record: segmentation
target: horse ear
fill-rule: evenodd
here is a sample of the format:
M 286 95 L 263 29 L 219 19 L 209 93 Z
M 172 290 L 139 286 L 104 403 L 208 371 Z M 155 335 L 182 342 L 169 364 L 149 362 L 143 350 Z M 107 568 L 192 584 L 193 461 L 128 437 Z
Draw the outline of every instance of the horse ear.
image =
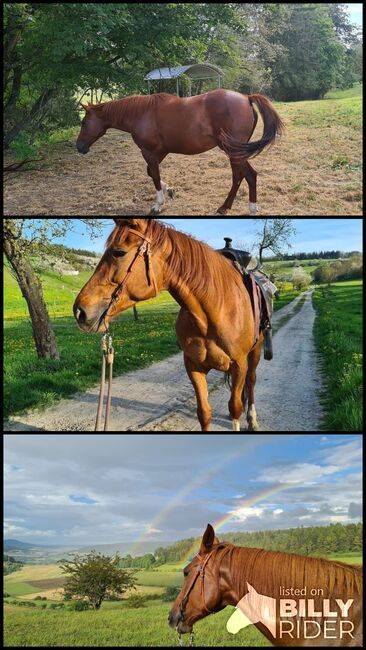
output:
M 81 103 L 82 108 L 83 108 L 87 113 L 89 109 L 89 105 L 87 104 L 83 104 Z
M 208 524 L 205 532 L 202 539 L 200 551 L 200 554 L 203 554 L 209 552 L 214 544 L 218 544 L 219 542 L 220 541 L 216 538 L 214 529 L 212 525 Z

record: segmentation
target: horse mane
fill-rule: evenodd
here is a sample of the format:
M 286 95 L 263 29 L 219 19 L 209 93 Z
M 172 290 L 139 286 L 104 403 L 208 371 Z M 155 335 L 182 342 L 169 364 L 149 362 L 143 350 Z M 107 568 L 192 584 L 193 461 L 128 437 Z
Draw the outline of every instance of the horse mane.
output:
M 173 96 L 166 93 L 157 93 L 152 95 L 134 95 L 124 98 L 116 100 L 113 100 L 92 106 L 92 108 L 101 110 L 104 118 L 114 122 L 119 119 L 134 118 L 139 116 L 147 111 L 155 109 L 156 105 L 172 97 Z
M 242 291 L 243 285 L 242 279 L 229 260 L 218 253 L 207 244 L 177 230 L 172 226 L 155 219 L 148 219 L 149 223 L 148 232 L 151 239 L 153 252 L 160 249 L 163 253 L 170 249 L 171 251 L 167 260 L 167 266 L 168 280 L 177 278 L 201 299 L 212 297 L 216 303 L 226 295 L 228 282 L 235 283 Z M 129 224 L 121 224 L 116 226 L 107 241 L 107 248 L 122 245 L 128 235 Z
M 246 548 L 233 546 L 234 551 L 231 555 L 231 574 L 236 593 L 244 595 L 247 582 L 254 586 L 257 592 L 268 596 L 279 597 L 279 586 L 299 588 L 307 587 L 308 594 L 313 589 L 324 589 L 324 597 L 340 597 L 346 593 L 362 594 L 362 568 L 336 561 L 318 558 L 305 557 L 295 554 L 252 548 Z

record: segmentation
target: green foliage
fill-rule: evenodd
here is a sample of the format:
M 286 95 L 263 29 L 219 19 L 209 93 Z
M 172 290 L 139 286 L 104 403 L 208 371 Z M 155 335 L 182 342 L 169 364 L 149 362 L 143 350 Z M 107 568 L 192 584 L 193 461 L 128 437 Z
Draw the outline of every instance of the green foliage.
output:
M 119 568 L 120 559 L 118 555 L 114 558 L 92 551 L 85 556 L 77 555 L 71 560 L 66 560 L 60 565 L 63 572 L 67 576 L 64 588 L 65 597 L 71 597 L 86 598 L 94 609 L 99 609 L 103 601 L 114 594 L 120 595 L 128 589 L 134 588 L 135 584 L 134 578 L 132 574 Z
M 31 134 L 21 131 L 13 141 L 11 142 L 9 147 L 13 154 L 16 161 L 21 161 L 25 159 L 32 158 L 36 157 L 38 148 L 35 144 L 31 142 Z
M 15 572 L 20 570 L 24 565 L 23 563 L 8 555 L 9 554 L 4 554 L 3 557 L 3 573 L 4 575 L 8 575 Z
M 140 595 L 131 595 L 126 601 L 126 607 L 134 609 L 142 608 L 146 606 L 145 602 L 145 597 Z
M 130 555 L 128 555 L 124 558 L 121 559 L 120 564 L 120 568 L 131 568 L 144 569 L 148 570 L 153 567 L 156 563 L 156 559 L 154 555 L 150 553 L 143 556 L 134 558 Z
M 91 608 L 90 603 L 84 600 L 73 600 L 75 601 L 71 601 L 67 608 L 72 611 L 83 611 L 90 610 Z
M 161 599 L 162 599 L 163 602 L 172 602 L 176 599 L 180 592 L 180 591 L 179 587 L 168 586 L 165 591 Z

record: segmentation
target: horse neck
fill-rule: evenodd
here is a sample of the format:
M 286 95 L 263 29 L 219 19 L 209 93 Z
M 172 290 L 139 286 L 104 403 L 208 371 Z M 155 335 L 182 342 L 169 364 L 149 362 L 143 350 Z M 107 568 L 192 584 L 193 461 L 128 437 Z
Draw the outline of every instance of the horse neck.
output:
M 251 585 L 256 584 L 255 576 L 256 572 L 256 561 L 261 553 L 261 549 L 250 548 L 234 547 L 230 567 L 230 584 L 229 584 L 232 602 L 229 604 L 237 605 L 237 604 L 248 590 L 247 583 Z
M 185 280 L 184 277 L 198 278 L 203 269 L 197 265 L 198 251 L 196 256 L 189 257 L 182 256 L 180 272 L 178 273 L 172 261 L 172 250 L 169 246 L 164 257 L 164 285 L 178 303 L 191 314 L 198 325 L 202 334 L 206 335 L 209 322 L 217 325 L 218 314 L 222 316 L 222 309 L 227 313 L 231 313 L 240 300 L 242 305 L 245 298 L 244 287 L 236 270 L 228 263 L 222 271 L 225 276 L 225 291 L 218 287 L 218 271 L 214 274 L 208 263 L 204 271 L 207 279 L 199 287 L 197 282 L 191 280 Z
M 136 120 L 141 112 L 143 112 L 144 106 L 143 101 L 144 97 L 138 98 L 139 102 L 139 107 L 137 111 L 135 105 L 136 103 L 136 98 L 132 96 L 131 97 L 127 97 L 120 100 L 114 100 L 105 104 L 102 110 L 102 117 L 108 125 L 108 128 L 116 128 L 116 129 L 131 133 L 136 125 Z

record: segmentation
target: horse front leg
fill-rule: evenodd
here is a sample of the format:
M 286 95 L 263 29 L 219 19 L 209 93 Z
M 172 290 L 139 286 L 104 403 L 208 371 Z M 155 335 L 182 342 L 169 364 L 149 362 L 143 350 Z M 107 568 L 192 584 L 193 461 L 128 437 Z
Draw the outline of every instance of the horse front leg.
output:
M 142 150 L 143 157 L 144 157 L 148 165 L 148 174 L 153 180 L 156 191 L 156 202 L 151 211 L 150 214 L 159 214 L 162 212 L 165 202 L 164 193 L 160 176 L 159 166 L 166 154 L 155 154 L 145 150 Z
M 184 360 L 187 373 L 193 385 L 196 394 L 197 402 L 197 413 L 199 421 L 200 422 L 202 431 L 209 431 L 212 420 L 212 410 L 208 398 L 208 393 L 207 374 L 196 367 L 190 358 L 184 355 Z

